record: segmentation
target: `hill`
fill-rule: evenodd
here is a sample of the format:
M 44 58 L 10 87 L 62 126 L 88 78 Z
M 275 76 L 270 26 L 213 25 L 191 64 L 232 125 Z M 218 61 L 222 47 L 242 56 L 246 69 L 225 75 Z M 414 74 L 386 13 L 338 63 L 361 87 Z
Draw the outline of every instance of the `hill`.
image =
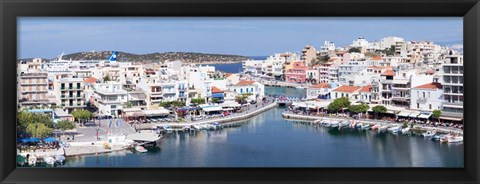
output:
M 135 54 L 123 52 L 119 52 L 117 59 L 118 61 L 139 62 L 145 63 L 154 62 L 158 62 L 179 60 L 185 63 L 201 64 L 206 63 L 229 63 L 238 62 L 249 59 L 249 57 L 237 55 L 213 54 L 200 53 L 188 52 L 171 52 L 159 53 L 139 54 Z M 105 60 L 111 55 L 112 51 L 95 51 L 91 52 L 82 52 L 67 54 L 63 56 L 64 60 Z M 32 60 L 30 59 L 20 59 L 23 60 Z

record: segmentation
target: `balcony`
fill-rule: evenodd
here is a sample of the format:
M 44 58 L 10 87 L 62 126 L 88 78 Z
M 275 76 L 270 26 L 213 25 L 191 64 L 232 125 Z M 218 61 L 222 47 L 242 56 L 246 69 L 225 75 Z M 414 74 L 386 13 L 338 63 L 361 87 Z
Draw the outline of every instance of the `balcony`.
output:
M 455 101 L 457 102 L 443 102 L 443 106 L 446 107 L 463 108 L 463 102 L 459 101 Z
M 423 97 L 417 99 L 417 103 L 424 104 L 427 102 L 427 98 Z

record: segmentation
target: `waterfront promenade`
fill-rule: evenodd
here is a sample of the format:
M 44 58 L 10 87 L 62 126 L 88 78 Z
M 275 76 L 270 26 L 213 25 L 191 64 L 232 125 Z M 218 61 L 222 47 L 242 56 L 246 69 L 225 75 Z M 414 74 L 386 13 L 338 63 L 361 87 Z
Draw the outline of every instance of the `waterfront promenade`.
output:
M 332 117 L 318 116 L 308 115 L 296 114 L 292 112 L 288 111 L 282 112 L 282 116 L 287 119 L 304 120 L 308 121 L 321 120 L 352 120 L 361 123 L 365 123 L 373 125 L 375 124 L 379 124 L 383 126 L 402 126 L 403 124 L 404 123 L 399 123 L 388 121 L 379 120 L 365 119 L 360 119 L 356 120 L 351 118 L 337 117 Z M 438 132 L 449 133 L 451 133 L 463 135 L 463 130 L 458 128 L 448 127 L 442 127 L 438 126 L 436 127 L 420 124 L 414 124 L 413 128 L 417 128 L 425 131 L 434 130 Z

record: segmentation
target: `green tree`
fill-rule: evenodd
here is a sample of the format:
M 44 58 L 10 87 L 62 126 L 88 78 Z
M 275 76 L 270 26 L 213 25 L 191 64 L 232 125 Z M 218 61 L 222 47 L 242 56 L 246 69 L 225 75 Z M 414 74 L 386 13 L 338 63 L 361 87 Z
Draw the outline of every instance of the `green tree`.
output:
M 218 103 L 220 100 L 217 98 L 212 98 L 212 102 L 214 103 Z
M 111 79 L 109 75 L 110 74 L 108 74 L 104 76 L 103 79 L 104 82 L 111 81 Z
M 24 110 L 22 111 L 20 111 L 17 115 L 17 120 L 18 126 L 20 131 L 25 131 L 29 124 L 30 125 L 36 123 L 40 123 L 45 125 L 46 127 L 53 128 L 53 122 L 50 116 L 49 116 L 45 114 L 39 114 L 28 112 Z
M 123 108 L 132 108 L 133 106 L 134 105 L 130 102 L 126 102 L 122 104 Z
M 40 138 L 44 138 L 50 135 L 52 131 L 52 128 L 47 127 L 45 124 L 41 123 L 31 123 L 33 124 L 29 124 L 26 129 L 26 132 L 34 137 Z
M 349 49 L 348 52 L 350 53 L 354 52 L 359 53 L 362 51 L 360 49 L 356 47 L 353 47 Z
M 244 93 L 237 95 L 235 98 L 238 103 L 243 104 L 247 103 L 247 100 L 249 96 L 253 95 L 253 93 Z
M 205 104 L 205 99 L 203 98 L 192 98 L 191 101 L 191 103 L 198 105 L 203 104 Z
M 355 105 L 350 105 L 348 108 L 348 110 L 352 112 L 357 114 L 362 113 L 368 112 L 366 111 L 370 108 L 368 104 L 361 103 L 363 104 Z
M 90 112 L 86 110 L 76 110 L 71 113 L 73 117 L 81 123 L 82 123 L 82 124 L 86 122 L 86 120 L 91 119 L 93 116 L 94 115 Z
M 58 121 L 56 125 L 57 128 L 63 131 L 70 130 L 75 128 L 75 124 L 72 122 L 65 120 L 60 120 L 62 121 Z
M 177 111 L 179 107 L 183 107 L 185 105 L 183 101 L 177 100 L 175 101 L 169 101 L 161 102 L 159 106 L 164 108 L 169 109 L 173 111 L 175 116 L 175 120 L 179 121 L 178 120 L 178 116 Z
M 384 52 L 387 56 L 391 56 L 395 55 L 396 50 L 395 46 L 392 45 L 391 47 L 384 50 Z
M 434 118 L 438 118 L 436 119 L 440 122 L 439 116 L 440 117 L 442 113 L 440 110 L 433 110 L 432 113 L 432 117 Z
M 346 108 L 350 106 L 350 102 L 348 98 L 344 97 L 341 97 L 336 99 L 327 106 L 329 107 L 327 107 L 330 112 L 337 112 L 344 108 Z
M 373 106 L 372 110 L 375 114 L 375 118 L 378 118 L 378 114 L 381 113 L 385 113 L 387 112 L 387 108 L 386 107 L 381 105 L 378 105 L 374 107 Z

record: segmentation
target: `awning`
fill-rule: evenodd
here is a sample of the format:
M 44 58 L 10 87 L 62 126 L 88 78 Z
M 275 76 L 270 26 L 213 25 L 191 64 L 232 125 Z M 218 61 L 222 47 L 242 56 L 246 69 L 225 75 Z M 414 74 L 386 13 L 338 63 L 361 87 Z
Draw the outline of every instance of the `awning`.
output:
M 224 98 L 224 94 L 222 93 L 213 93 L 212 96 L 214 98 Z
M 226 101 L 223 103 L 219 105 L 222 107 L 239 107 L 242 106 L 238 103 L 234 101 Z
M 217 111 L 221 111 L 224 109 L 220 106 L 215 106 L 211 105 L 213 106 L 206 106 L 200 107 L 206 112 Z
M 420 118 L 427 119 L 432 115 L 430 114 L 421 114 L 417 117 Z
M 400 80 L 396 79 L 398 80 L 393 80 L 392 83 L 395 84 L 408 84 L 409 81 L 407 80 Z
M 162 108 L 163 109 L 151 110 L 144 110 L 143 113 L 147 116 L 153 116 L 166 115 L 170 114 L 170 111 L 166 109 Z
M 222 110 L 229 111 L 235 110 L 232 108 L 225 108 Z
M 409 117 L 409 115 L 412 113 L 409 111 L 401 111 L 398 115 L 398 116 Z
M 445 116 L 441 116 L 438 118 L 445 120 L 458 121 L 462 121 L 463 119 L 464 118 L 451 117 Z
M 416 118 L 419 114 L 420 113 L 414 112 L 410 114 L 409 117 Z

